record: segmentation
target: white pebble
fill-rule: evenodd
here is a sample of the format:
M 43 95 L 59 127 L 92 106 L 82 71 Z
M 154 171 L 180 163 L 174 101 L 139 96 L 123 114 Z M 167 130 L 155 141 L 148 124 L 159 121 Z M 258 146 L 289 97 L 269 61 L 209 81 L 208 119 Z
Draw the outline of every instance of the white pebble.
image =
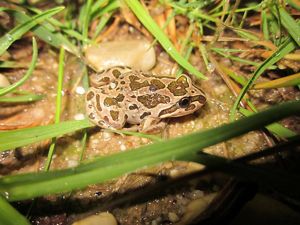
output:
M 179 217 L 177 216 L 178 215 L 172 212 L 169 212 L 168 215 L 169 220 L 173 223 L 179 221 Z
M 117 222 L 115 218 L 112 214 L 105 212 L 107 213 L 101 213 L 97 215 L 93 215 L 81 220 L 74 223 L 71 225 L 117 225 Z
M 68 160 L 68 165 L 69 169 L 71 167 L 76 167 L 78 165 L 78 161 L 74 160 Z
M 125 151 L 127 148 L 125 144 L 121 143 L 120 145 L 120 149 L 121 151 Z
M 96 70 L 101 71 L 99 70 L 110 68 L 114 66 L 128 66 L 137 69 L 145 71 L 149 70 L 155 65 L 156 59 L 155 53 L 154 49 L 148 41 L 144 39 L 139 40 L 132 40 L 114 41 L 101 43 L 98 45 L 94 45 L 90 46 L 85 49 L 85 56 L 89 64 L 93 66 Z
M 76 91 L 77 94 L 81 95 L 85 94 L 85 89 L 81 86 L 77 86 L 75 91 Z
M 75 114 L 74 117 L 75 120 L 84 120 L 85 119 L 85 115 L 81 113 L 77 113 L 79 114 Z
M 7 77 L 1 74 L 0 75 L 0 88 L 8 87 L 10 84 L 9 80 L 6 78 Z

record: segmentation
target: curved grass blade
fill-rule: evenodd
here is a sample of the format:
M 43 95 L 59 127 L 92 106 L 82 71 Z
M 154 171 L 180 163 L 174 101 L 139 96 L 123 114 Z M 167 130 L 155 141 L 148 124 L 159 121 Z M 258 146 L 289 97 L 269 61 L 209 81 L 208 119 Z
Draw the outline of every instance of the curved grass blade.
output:
M 78 57 L 80 57 L 81 56 L 79 51 L 77 47 L 71 42 L 62 34 L 56 31 L 56 30 L 51 24 L 47 23 L 42 23 L 44 24 L 39 24 L 32 28 L 32 32 L 38 36 L 41 39 L 50 45 L 56 48 L 64 47 L 67 51 L 73 54 Z M 29 21 L 33 18 L 23 13 L 16 11 L 12 11 L 12 13 L 15 19 L 20 23 L 24 22 L 25 21 Z M 77 38 L 79 38 L 78 35 Z
M 300 110 L 300 101 L 295 101 L 278 105 L 259 113 L 219 127 L 194 133 L 170 140 L 158 142 L 140 147 L 137 149 L 99 158 L 89 163 L 86 162 L 75 168 L 56 171 L 22 174 L 24 175 L 13 175 L 0 178 L 0 193 L 6 193 L 7 200 L 14 201 L 50 194 L 70 191 L 76 189 L 82 188 L 88 185 L 106 181 L 143 167 L 157 164 L 169 160 L 187 160 L 196 161 L 201 160 L 197 156 L 198 151 L 204 148 L 229 139 L 242 134 L 262 127 L 287 116 L 299 114 Z M 288 188 L 299 189 L 297 185 Z M 274 175 L 274 179 L 277 183 L 278 176 Z M 289 185 L 294 182 L 290 180 Z
M 248 90 L 262 73 L 268 68 L 281 59 L 287 54 L 294 50 L 297 46 L 295 42 L 290 38 L 288 38 L 272 55 L 272 56 L 268 58 L 257 68 L 252 77 L 248 80 L 246 85 L 243 86 L 243 88 L 237 98 L 231 110 L 230 115 L 231 120 L 234 120 L 238 106 L 240 102 L 243 98 Z
M 4 95 L 12 91 L 23 84 L 31 75 L 35 67 L 37 60 L 38 53 L 37 44 L 35 39 L 33 36 L 32 41 L 32 43 L 33 53 L 31 62 L 29 67 L 26 73 L 20 80 L 13 84 L 7 87 L 0 89 L 0 96 Z
M 38 101 L 42 99 L 43 99 L 44 95 L 27 94 L 25 95 L 16 96 L 8 97 L 0 97 L 0 103 L 26 103 L 31 102 Z
M 64 7 L 57 7 L 46 11 L 31 18 L 30 20 L 26 21 L 19 25 L 14 28 L 2 37 L 0 39 L 0 55 L 2 55 L 9 47 L 13 42 L 19 39 L 27 32 L 37 24 L 42 22 L 46 19 L 54 15 L 64 9 Z
M 57 124 L 53 124 L 45 126 L 41 126 L 30 128 L 21 129 L 9 131 L 0 131 L 0 152 L 3 151 L 26 145 L 37 142 L 54 137 L 76 131 L 80 129 L 87 128 L 92 126 L 88 120 L 81 120 L 79 121 L 70 121 L 64 122 Z
M 124 0 L 126 3 L 131 9 L 140 21 L 150 32 L 159 42 L 169 55 L 181 66 L 192 74 L 202 79 L 207 79 L 205 75 L 204 75 L 196 69 L 185 59 L 178 52 L 169 39 L 155 22 L 151 17 L 149 14 L 137 0 Z
M 5 225 L 30 225 L 30 223 L 26 220 L 27 219 L 23 216 L 15 209 L 0 195 L 0 224 Z

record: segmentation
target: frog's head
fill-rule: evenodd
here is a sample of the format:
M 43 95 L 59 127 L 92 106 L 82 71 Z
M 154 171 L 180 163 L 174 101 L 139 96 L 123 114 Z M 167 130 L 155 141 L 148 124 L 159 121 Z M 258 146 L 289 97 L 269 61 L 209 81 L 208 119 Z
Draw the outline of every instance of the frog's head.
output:
M 179 78 L 169 83 L 167 87 L 168 90 L 172 96 L 171 101 L 168 108 L 163 109 L 159 114 L 159 118 L 178 117 L 190 114 L 200 109 L 206 102 L 206 98 L 204 92 L 193 84 L 191 78 L 186 75 L 181 75 Z

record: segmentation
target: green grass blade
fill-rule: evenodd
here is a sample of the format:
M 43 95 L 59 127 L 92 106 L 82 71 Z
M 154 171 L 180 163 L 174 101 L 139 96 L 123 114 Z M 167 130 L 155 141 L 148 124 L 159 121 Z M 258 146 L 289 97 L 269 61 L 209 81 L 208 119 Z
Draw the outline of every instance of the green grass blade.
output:
M 64 62 L 65 52 L 64 48 L 61 48 L 60 50 L 59 59 L 58 78 L 56 102 L 55 125 L 56 123 L 57 125 L 60 121 L 61 112 L 62 102 L 62 91 L 63 87 L 64 69 L 65 65 Z M 54 137 L 50 146 L 46 163 L 44 168 L 46 172 L 47 171 L 49 170 L 52 159 L 55 149 L 55 147 L 56 137 Z
M 64 122 L 57 124 L 53 124 L 49 125 L 30 128 L 21 129 L 9 131 L 0 131 L 0 152 L 22 146 L 41 141 L 47 139 L 79 130 L 85 128 L 92 126 L 88 120 L 82 120 L 78 121 L 70 121 Z
M 94 0 L 87 0 L 86 7 L 85 6 L 85 10 L 82 26 L 82 34 L 84 38 L 88 38 L 88 35 L 89 23 L 91 19 L 91 9 L 93 1 Z
M 9 47 L 13 42 L 19 39 L 27 32 L 39 23 L 43 22 L 45 19 L 49 18 L 64 9 L 64 7 L 57 7 L 46 11 L 31 18 L 30 20 L 26 21 L 19 25 L 14 28 L 2 37 L 0 39 L 0 55 L 2 55 Z
M 149 31 L 159 42 L 169 55 L 181 66 L 192 74 L 202 79 L 207 79 L 206 76 L 205 76 L 196 69 L 185 59 L 178 52 L 169 39 L 155 22 L 151 17 L 149 14 L 137 0 L 125 0 L 126 3 L 131 9 L 140 21 Z
M 31 62 L 29 68 L 26 73 L 20 80 L 13 84 L 7 87 L 0 89 L 0 96 L 4 95 L 12 91 L 23 84 L 31 75 L 35 67 L 37 60 L 38 53 L 37 44 L 35 38 L 33 37 L 32 41 L 33 53 Z
M 140 147 L 137 149 L 99 158 L 89 163 L 83 163 L 76 168 L 55 171 L 7 176 L 0 178 L 0 193 L 7 193 L 6 198 L 12 201 L 27 199 L 43 195 L 69 191 L 76 189 L 82 188 L 88 185 L 105 181 L 146 166 L 154 165 L 169 160 L 200 160 L 197 157 L 197 152 L 204 148 L 229 139 L 242 134 L 262 127 L 288 116 L 295 115 L 300 113 L 300 101 L 294 101 L 281 104 L 243 119 L 215 128 L 194 133 L 170 140 L 158 142 Z M 290 188 L 297 189 L 299 186 L 292 186 Z M 274 174 L 274 180 L 279 179 Z
M 279 5 L 278 10 L 280 17 L 279 16 L 281 24 L 284 26 L 290 35 L 297 44 L 299 47 L 300 45 L 300 28 L 299 23 L 297 23 L 281 5 L 280 7 Z M 277 11 L 275 7 L 271 7 L 271 10 L 275 17 L 276 16 L 277 12 Z
M 30 225 L 30 224 L 24 216 L 23 216 L 15 209 L 0 195 L 0 224 L 3 225 Z
M 38 101 L 42 99 L 43 99 L 44 95 L 28 94 L 24 95 L 8 97 L 0 97 L 0 103 L 26 103 L 31 102 Z
M 50 45 L 56 48 L 64 47 L 67 51 L 73 54 L 78 57 L 80 57 L 80 53 L 77 47 L 73 44 L 63 35 L 55 30 L 55 29 L 51 24 L 47 23 L 44 23 L 40 25 L 36 25 L 32 30 L 34 34 L 35 34 L 41 39 Z M 33 18 L 23 13 L 16 11 L 12 11 L 12 13 L 15 19 L 20 23 L 25 21 L 29 21 Z
M 274 123 L 267 126 L 266 125 L 266 129 L 270 131 L 272 133 L 282 138 L 290 138 L 296 136 L 296 133 L 278 123 Z M 240 112 L 245 116 L 249 116 L 254 114 L 254 113 L 246 109 L 242 108 L 240 108 Z
M 26 68 L 28 65 L 24 63 L 15 61 L 1 61 L 0 59 L 0 68 Z
M 232 121 L 235 117 L 236 112 L 239 104 L 248 90 L 262 73 L 268 68 L 281 59 L 287 54 L 294 50 L 297 46 L 295 42 L 290 38 L 288 38 L 272 55 L 272 56 L 268 58 L 257 68 L 252 77 L 248 80 L 246 85 L 243 88 L 237 98 L 231 110 L 230 115 Z

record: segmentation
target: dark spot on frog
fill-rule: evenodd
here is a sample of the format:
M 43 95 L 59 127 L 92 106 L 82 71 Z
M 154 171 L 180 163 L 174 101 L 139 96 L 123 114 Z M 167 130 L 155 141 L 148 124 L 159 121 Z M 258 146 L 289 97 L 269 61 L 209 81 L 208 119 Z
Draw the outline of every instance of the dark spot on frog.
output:
M 171 93 L 175 95 L 176 96 L 182 96 L 186 94 L 187 92 L 186 88 L 190 87 L 189 86 L 188 81 L 187 83 L 187 78 L 184 76 L 183 76 L 174 81 L 170 82 L 168 86 L 167 87 Z
M 103 127 L 105 123 L 103 120 L 99 120 L 98 123 L 99 126 Z
M 138 76 L 132 75 L 130 77 L 129 75 L 130 83 L 129 85 L 132 91 L 134 91 L 140 89 L 144 87 L 146 87 L 150 85 L 148 81 L 149 80 L 146 80 L 142 82 L 140 82 L 136 81 L 141 79 Z
M 168 108 L 161 111 L 158 116 L 160 117 L 165 115 L 168 114 L 175 112 L 178 108 L 177 104 L 175 105 L 174 105 Z
M 147 116 L 151 115 L 151 112 L 144 112 L 140 117 L 140 119 L 143 119 Z
M 93 91 L 91 91 L 87 93 L 86 97 L 87 101 L 91 100 L 94 96 L 95 95 Z
M 111 116 L 114 121 L 118 121 L 119 113 L 118 111 L 111 110 L 110 113 Z
M 108 77 L 104 77 L 100 79 L 99 82 L 100 84 L 98 85 L 108 84 L 110 82 L 110 78 Z
M 89 116 L 89 118 L 93 120 L 94 118 L 95 120 L 95 114 L 94 113 L 90 113 Z
M 122 102 L 123 101 L 125 96 L 122 94 L 117 94 L 119 95 L 115 98 L 117 102 Z
M 94 106 L 92 104 L 88 104 L 88 108 L 92 109 L 91 108 Z
M 107 97 L 104 99 L 104 105 L 108 107 L 110 106 L 117 105 L 118 102 L 117 101 L 115 98 Z
M 108 123 L 109 122 L 109 118 L 106 116 L 104 116 L 104 121 Z
M 197 107 L 193 104 L 191 104 L 184 110 L 186 111 L 190 111 L 195 109 Z
M 155 86 L 157 89 L 161 89 L 165 88 L 165 84 L 160 81 L 161 80 L 156 79 L 152 79 L 151 81 L 151 85 Z
M 136 97 L 135 95 L 133 95 L 129 97 L 133 98 L 137 98 Z
M 148 94 L 140 96 L 138 96 L 137 100 L 142 103 L 145 107 L 150 109 L 155 107 L 159 104 L 165 104 L 170 102 L 170 98 L 167 96 L 162 95 L 155 93 L 153 94 Z
M 124 81 L 119 82 L 123 85 L 127 82 Z
M 115 69 L 112 71 L 112 73 L 117 79 L 121 74 L 121 72 L 119 70 Z
M 98 111 L 102 111 L 102 109 L 100 105 L 100 96 L 98 93 L 96 96 L 96 107 Z
M 133 104 L 129 106 L 129 110 L 139 109 L 137 108 L 139 107 L 135 104 Z
M 199 95 L 191 97 L 191 102 L 197 101 L 201 104 L 205 104 L 206 100 L 206 97 L 203 95 Z
M 153 81 L 152 79 L 150 83 L 152 84 L 149 86 L 149 91 L 154 92 L 160 89 L 161 89 L 165 88 L 165 84 L 164 84 L 160 81 L 157 79 L 153 79 Z

